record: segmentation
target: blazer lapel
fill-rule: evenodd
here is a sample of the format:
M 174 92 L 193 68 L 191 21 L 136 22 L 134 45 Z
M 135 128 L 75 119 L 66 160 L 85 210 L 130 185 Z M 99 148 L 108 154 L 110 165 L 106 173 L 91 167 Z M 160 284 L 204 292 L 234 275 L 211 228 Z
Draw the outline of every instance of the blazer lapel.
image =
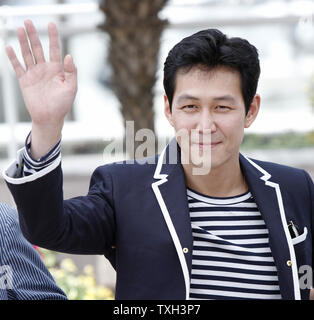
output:
M 187 199 L 186 187 L 183 169 L 180 163 L 180 155 L 176 140 L 174 138 L 164 151 L 160 154 L 154 176 L 155 182 L 152 183 L 152 187 L 166 223 L 176 249 L 183 273 L 186 289 L 186 299 L 189 299 L 190 279 L 192 260 L 193 239 Z
M 297 267 L 294 249 L 289 233 L 285 213 L 285 205 L 282 200 L 280 188 L 280 184 L 270 181 L 271 175 L 252 160 L 240 155 L 240 161 L 241 167 L 249 188 L 255 200 L 267 227 L 269 232 L 269 242 L 273 257 L 277 268 L 280 288 L 283 299 L 300 299 L 300 294 Z

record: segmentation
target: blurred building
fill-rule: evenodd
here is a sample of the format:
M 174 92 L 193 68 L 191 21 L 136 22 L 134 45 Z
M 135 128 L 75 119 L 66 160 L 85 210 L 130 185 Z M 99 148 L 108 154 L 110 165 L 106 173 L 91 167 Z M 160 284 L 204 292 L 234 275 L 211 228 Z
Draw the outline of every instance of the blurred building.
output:
M 314 129 L 314 113 L 306 90 L 314 70 L 314 25 L 313 21 L 314 1 L 291 1 L 231 0 L 217 1 L 213 0 L 193 1 L 170 0 L 168 6 L 162 11 L 162 16 L 168 19 L 170 23 L 163 35 L 160 53 L 160 66 L 156 88 L 156 97 L 155 102 L 157 134 L 171 136 L 172 130 L 163 116 L 163 101 L 162 74 L 163 62 L 170 48 L 183 37 L 202 29 L 212 27 L 218 28 L 230 36 L 239 36 L 247 39 L 259 49 L 262 72 L 258 91 L 262 96 L 262 106 L 260 116 L 248 132 L 279 132 L 287 130 L 305 131 Z M 73 14 L 66 14 L 63 19 L 59 15 L 41 14 L 37 13 L 32 15 L 32 9 L 25 13 L 6 18 L 6 26 L 8 30 L 7 42 L 18 49 L 18 45 L 14 32 L 17 26 L 22 25 L 25 17 L 33 19 L 41 34 L 47 50 L 47 39 L 46 30 L 48 21 L 53 20 L 59 24 L 64 46 L 73 55 L 79 71 L 79 89 L 69 122 L 65 129 L 63 138 L 73 142 L 78 141 L 103 140 L 123 136 L 123 120 L 119 111 L 119 103 L 109 87 L 110 67 L 106 61 L 108 38 L 106 34 L 97 30 L 97 26 L 104 20 L 103 14 L 97 10 L 97 1 L 88 3 L 96 6 L 86 6 L 86 14 L 74 9 L 87 2 L 83 1 L 64 1 L 74 4 Z M 29 125 L 24 123 L 29 120 L 17 84 L 13 91 L 17 113 L 16 140 L 21 143 L 25 137 L 20 133 L 28 131 Z M 56 1 L 32 1 L 1 1 L 13 5 L 37 5 L 41 8 Z M 0 143 L 3 147 L 8 141 L 4 130 L 0 124 Z M 0 123 L 5 123 L 4 101 L 0 99 Z M 14 73 L 9 69 L 12 79 Z M 0 62 L 7 64 L 7 60 Z

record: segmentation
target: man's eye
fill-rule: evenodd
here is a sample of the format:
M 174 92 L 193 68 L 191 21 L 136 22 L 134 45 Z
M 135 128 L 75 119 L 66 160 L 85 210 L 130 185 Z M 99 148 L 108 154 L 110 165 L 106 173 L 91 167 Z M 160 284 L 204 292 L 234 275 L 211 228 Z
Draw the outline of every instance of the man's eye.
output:
M 195 105 L 187 105 L 182 108 L 188 110 L 193 110 L 197 108 Z
M 230 107 L 226 106 L 220 106 L 222 105 L 218 106 L 217 105 L 216 109 L 221 110 L 230 110 Z

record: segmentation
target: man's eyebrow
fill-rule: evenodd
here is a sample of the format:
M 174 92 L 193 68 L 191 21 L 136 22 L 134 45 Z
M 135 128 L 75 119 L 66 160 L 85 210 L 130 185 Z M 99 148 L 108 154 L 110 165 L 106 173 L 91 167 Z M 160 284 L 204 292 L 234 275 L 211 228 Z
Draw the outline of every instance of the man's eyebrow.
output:
M 189 94 L 183 94 L 179 96 L 177 100 L 178 103 L 182 102 L 180 101 L 189 100 L 198 100 L 200 99 L 196 97 Z
M 224 95 L 222 96 L 218 96 L 213 98 L 214 101 L 224 101 L 235 102 L 236 100 L 233 96 L 229 95 Z
M 233 96 L 226 94 L 227 95 L 218 96 L 213 98 L 214 101 L 228 101 L 233 103 L 237 101 L 236 100 Z M 178 97 L 177 102 L 179 103 L 185 100 L 201 100 L 197 97 L 193 96 L 189 94 L 183 94 Z

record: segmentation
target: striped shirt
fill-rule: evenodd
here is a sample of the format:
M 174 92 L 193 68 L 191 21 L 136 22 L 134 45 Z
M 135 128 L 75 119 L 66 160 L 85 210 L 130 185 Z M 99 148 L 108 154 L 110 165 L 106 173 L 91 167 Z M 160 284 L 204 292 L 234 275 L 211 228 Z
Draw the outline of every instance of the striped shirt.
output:
M 19 226 L 17 212 L 12 208 L 4 204 L 0 204 L 0 300 L 67 300 L 66 296 L 62 290 L 58 287 L 39 255 L 32 246 L 23 236 Z
M 253 198 L 250 192 L 235 197 L 223 198 L 214 198 L 202 195 L 187 188 L 188 201 L 193 235 L 192 271 L 190 289 L 190 299 L 281 299 L 277 271 L 269 245 L 268 230 Z
M 22 167 L 19 169 L 22 171 L 17 174 L 20 176 L 28 176 L 37 172 L 47 167 L 53 163 L 57 158 L 61 156 L 61 140 L 44 156 L 37 160 L 33 159 L 33 158 L 30 153 L 30 137 L 31 133 L 30 132 L 26 139 L 25 146 L 23 150 L 22 157 Z

